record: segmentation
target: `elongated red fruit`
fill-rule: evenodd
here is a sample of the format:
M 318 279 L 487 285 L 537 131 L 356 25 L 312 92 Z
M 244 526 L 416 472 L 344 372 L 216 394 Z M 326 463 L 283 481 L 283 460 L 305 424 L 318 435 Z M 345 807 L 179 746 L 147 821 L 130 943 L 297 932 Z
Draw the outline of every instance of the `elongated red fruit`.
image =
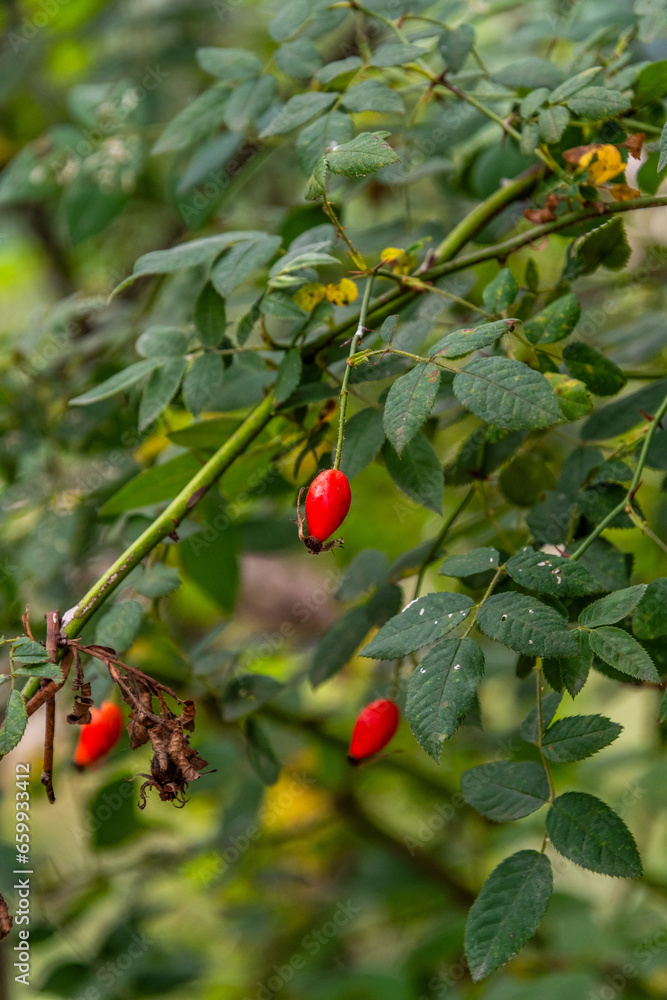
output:
M 91 722 L 81 727 L 78 742 L 73 760 L 78 767 L 87 767 L 110 751 L 120 738 L 124 722 L 122 711 L 114 702 L 103 701 L 100 708 L 91 707 Z
M 309 534 L 321 542 L 325 541 L 343 522 L 349 510 L 351 501 L 351 492 L 348 478 L 339 470 L 332 469 L 321 472 L 315 479 L 308 490 L 305 503 L 306 520 Z
M 394 735 L 398 727 L 400 716 L 399 709 L 395 703 L 386 699 L 378 699 L 365 707 L 360 713 L 355 724 L 350 744 L 348 759 L 352 764 L 357 764 L 366 758 L 378 752 L 387 745 Z

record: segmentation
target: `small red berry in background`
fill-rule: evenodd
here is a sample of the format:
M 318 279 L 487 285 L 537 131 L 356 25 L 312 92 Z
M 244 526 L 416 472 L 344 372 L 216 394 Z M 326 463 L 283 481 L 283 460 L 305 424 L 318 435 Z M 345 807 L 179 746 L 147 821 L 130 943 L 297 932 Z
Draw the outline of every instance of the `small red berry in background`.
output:
M 393 737 L 399 725 L 400 715 L 398 707 L 394 702 L 387 699 L 378 699 L 365 707 L 360 713 L 355 724 L 350 744 L 348 759 L 351 764 L 358 764 L 367 758 L 375 754 L 385 747 Z
M 349 482 L 345 474 L 336 468 L 322 471 L 315 479 L 308 490 L 305 503 L 307 534 L 301 511 L 301 498 L 305 489 L 300 490 L 297 508 L 300 539 L 304 542 L 313 555 L 343 545 L 343 539 L 327 540 L 343 522 L 349 510 L 351 502 L 351 492 Z
M 90 710 L 91 716 L 91 722 L 81 727 L 79 738 L 73 760 L 74 764 L 81 768 L 85 768 L 109 752 L 119 740 L 124 724 L 122 711 L 114 702 L 103 701 L 99 709 L 93 706 Z

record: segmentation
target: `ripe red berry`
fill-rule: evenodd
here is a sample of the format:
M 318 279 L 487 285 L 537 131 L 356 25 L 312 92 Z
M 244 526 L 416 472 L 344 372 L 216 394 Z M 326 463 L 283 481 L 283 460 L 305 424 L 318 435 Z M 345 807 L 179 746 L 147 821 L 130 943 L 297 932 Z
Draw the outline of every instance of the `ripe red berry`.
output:
M 342 523 L 347 515 L 351 501 L 351 493 L 348 478 L 339 470 L 332 469 L 321 472 L 315 479 L 308 490 L 305 505 L 306 518 L 309 534 L 320 542 L 325 542 Z
M 117 742 L 122 732 L 124 721 L 122 711 L 114 702 L 103 701 L 100 708 L 91 707 L 91 722 L 81 727 L 78 742 L 73 760 L 75 765 L 82 768 L 88 766 L 109 752 Z
M 360 713 L 355 724 L 350 744 L 348 759 L 352 764 L 357 764 L 366 758 L 378 752 L 387 745 L 394 735 L 398 727 L 400 716 L 399 709 L 395 703 L 386 699 L 378 699 L 365 707 Z

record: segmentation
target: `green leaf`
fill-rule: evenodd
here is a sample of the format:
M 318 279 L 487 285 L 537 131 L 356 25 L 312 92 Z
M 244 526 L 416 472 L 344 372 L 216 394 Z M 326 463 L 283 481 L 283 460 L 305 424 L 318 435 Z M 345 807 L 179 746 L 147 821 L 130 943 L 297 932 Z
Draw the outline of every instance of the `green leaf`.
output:
M 622 92 L 607 87 L 591 86 L 577 91 L 577 93 L 567 99 L 566 104 L 575 116 L 593 120 L 614 117 L 628 110 L 631 102 Z
M 281 237 L 262 233 L 251 239 L 237 244 L 215 262 L 211 271 L 211 281 L 220 295 L 226 297 L 253 272 L 267 264 L 280 247 Z
M 277 781 L 280 773 L 281 766 L 276 757 L 270 742 L 264 730 L 254 719 L 250 717 L 245 724 L 246 752 L 248 759 L 253 769 L 264 785 L 271 786 Z
M 569 293 L 560 297 L 524 323 L 524 332 L 528 340 L 533 344 L 541 343 L 546 344 L 558 342 L 571 334 L 579 321 L 581 310 L 575 294 Z
M 567 628 L 567 619 L 554 609 L 527 595 L 509 592 L 490 596 L 479 608 L 477 623 L 484 633 L 516 651 L 532 656 L 561 656 L 576 655 L 578 649 L 576 635 Z
M 86 806 L 85 828 L 91 830 L 91 841 L 95 850 L 115 849 L 120 844 L 137 841 L 141 833 L 148 828 L 141 820 L 139 811 L 136 807 L 136 791 L 130 779 L 115 777 L 112 781 L 97 788 Z
M 510 960 L 534 934 L 545 913 L 553 891 L 553 880 L 549 858 L 533 850 L 522 850 L 507 858 L 496 867 L 482 888 L 468 915 L 465 931 L 465 953 L 474 983 L 481 980 Z
M 104 190 L 97 182 L 91 181 L 84 175 L 80 175 L 67 185 L 62 202 L 72 245 L 76 245 L 103 231 L 121 212 L 129 197 L 129 193 L 121 189 Z
M 605 803 L 593 796 L 578 792 L 568 792 L 555 799 L 547 815 L 546 821 L 547 833 L 555 849 L 580 867 L 603 874 L 622 877 L 638 877 L 642 875 L 641 861 L 632 835 L 620 817 Z
M 540 501 L 549 487 L 557 485 L 552 469 L 546 460 L 545 455 L 537 451 L 525 451 L 517 453 L 503 467 L 498 478 L 498 485 L 504 496 L 512 503 L 520 507 L 531 508 Z
M 518 285 L 509 268 L 503 268 L 485 288 L 482 295 L 483 302 L 487 310 L 493 313 L 498 313 L 507 308 L 514 302 L 518 292 Z
M 464 771 L 461 777 L 461 791 L 466 802 L 487 818 L 500 822 L 516 820 L 533 813 L 542 807 L 551 797 L 546 771 L 541 764 L 530 762 L 515 762 L 494 761 Z
M 517 59 L 500 70 L 492 74 L 491 79 L 500 84 L 528 91 L 540 88 L 555 89 L 563 80 L 563 71 L 557 66 L 548 60 L 537 57 L 528 57 L 521 59 Z
M 194 311 L 194 320 L 198 339 L 203 346 L 211 348 L 218 348 L 225 340 L 226 318 L 226 306 L 224 298 L 218 292 L 211 282 L 207 282 L 202 289 L 196 301 Z
M 365 638 L 371 626 L 366 606 L 361 606 L 347 611 L 325 634 L 316 647 L 309 672 L 309 676 L 313 687 L 317 687 L 339 671 L 352 657 Z
M 197 62 L 204 71 L 223 80 L 228 83 L 236 83 L 258 77 L 262 72 L 263 67 L 261 61 L 255 54 L 242 49 L 230 48 L 203 47 L 196 50 Z
M 540 138 L 540 132 L 538 122 L 528 122 L 523 125 L 521 132 L 519 147 L 521 154 L 525 156 L 530 156 L 538 146 Z
M 99 511 L 100 516 L 105 517 L 113 516 L 153 504 L 172 500 L 187 484 L 201 467 L 200 463 L 190 454 L 184 454 L 140 473 L 126 483 L 102 505 Z
M 283 403 L 289 398 L 300 382 L 302 371 L 302 365 L 301 356 L 299 350 L 295 348 L 284 353 L 279 366 L 277 378 L 274 391 L 274 395 L 277 403 Z
M 336 599 L 340 601 L 352 600 L 366 594 L 371 588 L 386 580 L 388 560 L 385 553 L 376 549 L 365 549 L 358 553 L 346 567 L 344 576 L 338 589 L 335 594 Z
M 571 422 L 575 422 L 590 413 L 593 408 L 593 401 L 587 390 L 586 386 L 583 382 L 564 374 L 546 371 L 544 374 L 558 398 L 560 407 L 564 417 Z
M 262 705 L 272 700 L 283 689 L 283 685 L 273 677 L 264 674 L 254 673 L 244 673 L 234 678 L 225 689 L 222 698 L 222 717 L 225 722 L 232 722 L 249 715 Z
M 628 380 L 621 370 L 610 360 L 583 342 L 575 342 L 566 346 L 563 352 L 563 358 L 568 369 L 574 377 L 584 383 L 593 394 L 600 396 L 616 395 L 626 384 Z
M 177 444 L 192 448 L 207 448 L 214 451 L 240 426 L 240 420 L 228 417 L 217 417 L 219 418 L 206 419 L 172 431 L 168 432 L 169 439 Z
M 232 92 L 227 102 L 224 120 L 231 131 L 243 133 L 250 125 L 254 125 L 260 117 L 270 107 L 276 96 L 278 88 L 275 78 L 270 74 L 265 74 L 256 79 L 249 80 L 239 83 Z
M 87 392 L 70 400 L 68 405 L 82 406 L 91 404 L 110 397 L 131 387 L 151 372 L 159 363 L 158 359 L 151 358 L 134 363 Z
M 439 355 L 449 358 L 459 358 L 469 354 L 476 350 L 492 345 L 502 336 L 513 331 L 519 321 L 515 319 L 504 319 L 472 328 L 465 328 L 448 333 L 431 347 L 428 352 L 431 357 Z
M 48 660 L 48 654 L 44 646 L 39 643 L 25 638 L 16 641 L 11 648 L 11 658 L 24 663 L 41 663 Z
M 139 594 L 154 600 L 165 596 L 172 592 L 180 586 L 180 576 L 177 569 L 160 563 L 156 563 L 149 567 L 140 566 L 136 568 L 132 575 L 131 581 L 134 588 Z
M 143 391 L 139 409 L 138 427 L 140 431 L 145 430 L 164 410 L 169 404 L 177 392 L 186 369 L 187 362 L 185 357 L 175 357 L 168 360 L 157 368 L 153 370 Z
M 95 630 L 95 644 L 111 647 L 119 653 L 128 650 L 138 635 L 141 626 L 143 615 L 143 610 L 140 604 L 135 600 L 127 600 L 115 604 L 97 622 Z
M 238 557 L 238 536 L 232 525 L 218 531 L 211 526 L 204 532 L 190 536 L 182 540 L 179 545 L 181 563 L 188 577 L 225 612 L 230 613 L 234 608 L 239 582 Z
M 347 142 L 353 137 L 354 131 L 353 123 L 349 116 L 339 111 L 334 111 L 316 120 L 301 131 L 296 141 L 296 150 L 301 167 L 306 175 L 310 175 L 326 150 L 336 145 Z
M 565 107 L 558 105 L 554 105 L 540 110 L 538 117 L 538 124 L 540 136 L 543 141 L 549 143 L 555 143 L 560 139 L 568 124 L 570 119 L 570 113 Z
M 635 81 L 633 89 L 635 94 L 634 107 L 639 108 L 658 100 L 667 94 L 667 60 L 653 62 L 643 68 Z
M 136 351 L 145 358 L 156 358 L 163 359 L 167 357 L 183 356 L 188 350 L 188 337 L 178 328 L 154 325 L 147 328 L 139 337 L 136 343 Z
M 561 694 L 551 691 L 543 695 L 541 701 L 541 710 L 542 728 L 540 732 L 540 713 L 538 713 L 537 705 L 532 708 L 520 726 L 520 737 L 527 742 L 539 744 L 543 733 L 553 719 L 559 707 L 562 698 Z
M 439 459 L 429 441 L 422 433 L 418 432 L 415 436 L 405 447 L 400 458 L 389 442 L 384 445 L 383 454 L 388 472 L 396 484 L 408 497 L 438 514 L 442 512 L 444 489 L 444 479 Z
M 344 614 L 325 634 L 316 647 L 309 671 L 309 677 L 313 687 L 317 687 L 342 669 L 349 661 L 374 625 L 384 623 L 388 617 L 392 615 L 400 604 L 402 596 L 400 589 L 392 584 L 379 590 L 367 604 L 353 608 Z
M 441 37 L 440 48 L 448 70 L 455 74 L 460 70 L 475 44 L 475 31 L 472 25 L 462 24 L 458 28 L 445 30 Z
M 636 608 L 632 621 L 632 630 L 637 638 L 647 640 L 655 639 L 667 634 L 667 578 L 663 577 L 655 580 L 650 583 Z
M 309 80 L 322 67 L 322 59 L 315 45 L 309 39 L 301 38 L 284 43 L 274 54 L 275 62 L 286 75 L 302 80 Z
M 222 358 L 219 354 L 205 353 L 195 358 L 190 364 L 185 374 L 183 385 L 183 400 L 188 411 L 196 416 L 203 411 L 209 409 L 215 400 L 224 380 L 224 367 Z
M 665 166 L 667 166 L 667 122 L 662 131 L 660 139 L 660 155 L 657 168 L 658 172 L 662 171 Z
M 210 135 L 226 118 L 229 90 L 214 86 L 196 97 L 193 101 L 184 108 L 169 122 L 152 148 L 152 154 L 171 152 L 191 146 Z
M 321 114 L 334 103 L 338 96 L 335 92 L 309 91 L 304 93 L 294 95 L 260 133 L 259 138 L 264 139 L 286 133 L 297 127 L 306 123 L 316 116 Z
M 0 758 L 12 750 L 20 741 L 27 725 L 28 719 L 25 703 L 19 690 L 13 689 L 10 694 L 4 721 L 0 729 Z
M 583 689 L 588 678 L 593 658 L 593 652 L 590 645 L 588 634 L 581 629 L 578 633 L 578 641 L 579 651 L 577 656 L 565 658 L 555 661 L 559 664 L 561 677 L 563 685 L 573 698 Z
M 111 295 L 114 296 L 127 287 L 132 285 L 140 276 L 172 273 L 188 268 L 204 264 L 208 264 L 224 250 L 240 241 L 247 241 L 264 234 L 249 231 L 236 231 L 203 238 L 183 243 L 166 250 L 152 251 L 140 257 L 135 263 L 133 273 L 116 287 Z
M 658 721 L 663 722 L 667 720 L 667 691 L 665 691 L 660 704 L 659 708 Z
M 236 332 L 236 338 L 237 342 L 240 346 L 244 345 L 253 329 L 261 313 L 261 306 L 263 299 L 263 294 L 253 305 L 249 311 L 239 320 Z
M 637 640 L 622 629 L 607 626 L 603 626 L 593 630 L 589 635 L 590 644 L 594 653 L 619 672 L 638 679 L 656 683 L 660 681 L 660 677 L 650 656 Z
M 645 594 L 647 587 L 642 584 L 618 590 L 588 605 L 579 616 L 579 624 L 590 627 L 614 624 L 630 615 Z
M 281 319 L 297 320 L 303 322 L 306 318 L 306 314 L 287 293 L 274 290 L 262 299 L 259 307 L 261 314 L 270 316 Z
M 318 201 L 326 195 L 327 170 L 328 172 L 327 161 L 323 155 L 317 162 L 314 167 L 313 172 L 307 183 L 304 196 L 307 201 Z
M 410 679 L 405 714 L 411 729 L 417 741 L 435 761 L 439 762 L 443 742 L 452 736 L 469 710 L 484 672 L 484 656 L 478 644 L 469 638 L 450 638 L 436 644 L 417 665 Z
M 367 646 L 363 647 L 360 655 L 377 659 L 392 659 L 406 655 L 442 638 L 464 621 L 474 604 L 468 596 L 456 593 L 445 592 L 429 594 L 410 603 L 404 610 L 387 621 Z
M 353 177 L 365 176 L 388 164 L 400 161 L 399 157 L 391 147 L 384 140 L 387 132 L 371 133 L 363 132 L 349 142 L 341 144 L 327 154 L 327 160 L 328 166 L 332 173 Z
M 460 578 L 465 577 L 495 569 L 499 566 L 499 551 L 492 547 L 480 547 L 463 554 L 450 556 L 445 560 L 440 568 L 439 573 L 443 575 Z
M 399 94 L 378 80 L 367 80 L 350 87 L 343 96 L 342 103 L 346 110 L 353 113 L 358 113 L 368 111 L 373 111 L 377 113 L 397 113 L 402 114 L 405 110 L 403 102 Z
M 510 577 L 525 588 L 540 593 L 560 597 L 582 596 L 598 592 L 602 589 L 598 581 L 579 563 L 557 555 L 548 554 L 525 547 L 506 562 L 505 568 Z
M 562 416 L 557 397 L 542 374 L 531 369 L 521 362 L 504 358 L 486 358 L 473 361 L 454 377 L 453 387 L 455 395 L 464 406 L 482 419 L 495 426 L 513 430 L 542 428 L 561 421 Z
M 386 318 L 383 322 L 378 332 L 382 340 L 386 343 L 391 343 L 398 327 L 399 317 L 398 315 L 393 315 Z
M 320 82 L 326 84 L 343 75 L 354 72 L 364 64 L 359 56 L 349 56 L 349 57 L 331 62 L 327 64 L 317 71 L 315 75 Z
M 357 412 L 346 422 L 341 463 L 341 469 L 350 480 L 356 477 L 378 454 L 385 440 L 382 411 L 372 407 L 368 407 Z
M 615 741 L 622 731 L 623 727 L 601 715 L 577 715 L 558 720 L 550 726 L 544 734 L 542 752 L 548 759 L 558 763 L 575 761 L 587 758 Z
M 550 103 L 556 104 L 565 100 L 584 88 L 594 82 L 597 77 L 604 75 L 604 69 L 598 66 L 594 66 L 583 71 L 570 78 L 550 92 L 548 96 Z
M 581 431 L 581 438 L 585 440 L 606 440 L 626 432 L 646 420 L 645 414 L 654 415 L 667 391 L 667 379 L 661 379 L 656 382 L 609 404 L 597 411 L 586 421 Z
M 390 388 L 385 405 L 383 423 L 386 434 L 399 456 L 409 442 L 419 430 L 431 412 L 437 396 L 440 380 L 440 371 L 436 365 L 428 363 L 418 365 L 405 375 L 397 379 Z
M 600 265 L 610 270 L 621 270 L 627 263 L 632 252 L 626 236 L 622 219 L 617 217 L 610 222 L 595 229 L 582 240 L 577 247 L 575 255 L 567 263 L 564 273 L 565 280 L 572 280 L 580 276 L 593 273 Z
M 48 662 L 44 663 L 21 666 L 15 666 L 13 671 L 15 675 L 26 676 L 33 676 L 46 678 L 55 680 L 60 684 L 63 680 L 62 671 L 58 665 Z
M 407 62 L 411 62 L 423 56 L 424 50 L 418 46 L 410 43 L 394 42 L 391 42 L 380 45 L 373 53 L 370 60 L 370 65 L 376 67 L 388 67 L 401 65 Z

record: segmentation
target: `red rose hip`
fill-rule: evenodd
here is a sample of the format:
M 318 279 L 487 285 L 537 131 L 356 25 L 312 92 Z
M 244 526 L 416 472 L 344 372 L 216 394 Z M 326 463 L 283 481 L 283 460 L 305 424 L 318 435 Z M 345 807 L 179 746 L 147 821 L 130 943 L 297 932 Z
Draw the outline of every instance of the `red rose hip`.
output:
M 325 542 L 342 523 L 347 515 L 351 501 L 351 492 L 348 480 L 343 472 L 332 469 L 323 471 L 315 478 L 308 491 L 305 504 L 306 516 L 309 533 L 320 541 Z
M 73 760 L 74 764 L 81 768 L 85 768 L 108 753 L 119 740 L 124 724 L 122 711 L 114 702 L 103 701 L 99 709 L 93 706 L 90 710 L 91 716 L 91 722 L 81 727 L 79 738 Z
M 351 494 L 349 482 L 345 474 L 335 468 L 322 471 L 315 479 L 308 490 L 305 503 L 305 523 L 301 513 L 301 499 L 305 489 L 300 490 L 297 507 L 299 536 L 311 553 L 315 554 L 343 544 L 342 539 L 327 540 L 343 522 L 350 508 Z
M 383 749 L 393 737 L 398 727 L 400 716 L 399 709 L 395 703 L 387 699 L 378 699 L 365 707 L 360 713 L 355 724 L 350 744 L 348 759 L 350 763 L 356 765 Z

